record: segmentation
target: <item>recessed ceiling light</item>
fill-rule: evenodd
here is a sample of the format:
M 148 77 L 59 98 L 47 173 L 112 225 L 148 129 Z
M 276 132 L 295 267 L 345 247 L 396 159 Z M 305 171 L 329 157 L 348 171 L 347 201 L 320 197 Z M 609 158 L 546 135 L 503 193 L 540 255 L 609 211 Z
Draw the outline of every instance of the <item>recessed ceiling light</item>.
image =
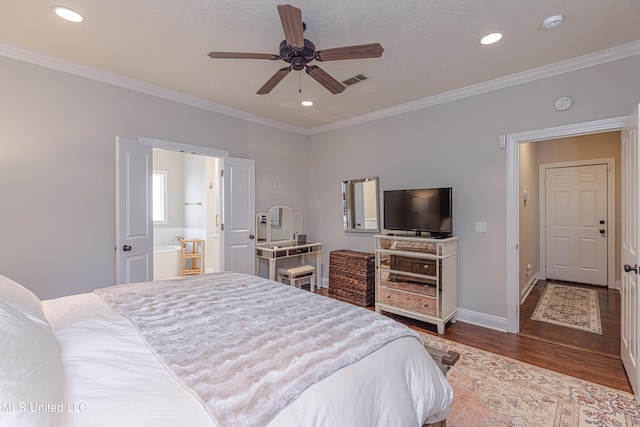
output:
M 307 100 L 301 102 L 301 105 L 307 107 L 313 106 L 315 104 L 311 101 Z
M 53 11 L 61 18 L 71 22 L 78 23 L 83 21 L 85 19 L 79 13 L 69 8 L 62 6 L 54 6 Z
M 480 40 L 481 44 L 486 45 L 492 44 L 497 42 L 498 41 L 502 38 L 502 34 L 500 33 L 491 33 L 485 36 Z
M 561 25 L 564 19 L 563 15 L 555 15 L 545 19 L 542 24 L 543 29 L 548 29 L 546 30 L 554 29 Z

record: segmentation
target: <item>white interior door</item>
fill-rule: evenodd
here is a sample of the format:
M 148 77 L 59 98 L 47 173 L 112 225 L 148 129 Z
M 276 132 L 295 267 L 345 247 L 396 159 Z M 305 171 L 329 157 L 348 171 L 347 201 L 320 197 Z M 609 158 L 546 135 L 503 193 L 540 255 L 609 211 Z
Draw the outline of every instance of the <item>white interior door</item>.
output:
M 255 275 L 255 161 L 251 159 L 242 159 L 226 157 L 222 162 L 224 190 L 222 234 L 224 243 L 224 259 L 223 263 L 225 271 L 231 271 Z
M 640 332 L 638 310 L 639 306 L 638 279 L 638 267 L 640 260 L 638 251 L 639 231 L 638 227 L 640 207 L 640 201 L 638 196 L 639 186 L 638 163 L 639 165 L 638 134 L 639 111 L 637 107 L 623 128 L 622 134 L 621 149 L 622 170 L 621 174 L 622 182 L 622 210 L 621 255 L 624 271 L 621 278 L 621 357 L 635 395 L 639 397 L 640 389 L 638 367 L 640 363 L 638 351 L 638 342 Z
M 116 141 L 116 279 L 118 284 L 150 281 L 153 277 L 153 233 L 152 210 L 152 150 L 151 146 L 117 136 Z
M 545 188 L 546 278 L 584 283 L 603 286 L 607 286 L 608 237 L 607 232 L 608 221 L 607 190 L 607 164 L 546 169 Z

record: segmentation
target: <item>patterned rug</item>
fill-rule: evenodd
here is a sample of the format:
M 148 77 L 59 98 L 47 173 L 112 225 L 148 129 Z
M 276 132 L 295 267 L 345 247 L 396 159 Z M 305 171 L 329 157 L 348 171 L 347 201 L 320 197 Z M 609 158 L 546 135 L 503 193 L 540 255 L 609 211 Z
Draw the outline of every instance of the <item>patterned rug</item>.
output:
M 548 283 L 542 296 L 531 318 L 531 319 L 601 335 L 602 334 L 599 301 L 597 291 L 595 290 Z
M 454 400 L 447 421 L 447 427 L 505 427 L 509 426 L 536 427 L 570 427 L 587 426 L 620 427 L 640 427 L 640 406 L 631 394 L 551 371 L 431 335 L 422 334 L 426 345 L 460 353 L 460 360 L 448 371 L 447 378 L 454 390 Z

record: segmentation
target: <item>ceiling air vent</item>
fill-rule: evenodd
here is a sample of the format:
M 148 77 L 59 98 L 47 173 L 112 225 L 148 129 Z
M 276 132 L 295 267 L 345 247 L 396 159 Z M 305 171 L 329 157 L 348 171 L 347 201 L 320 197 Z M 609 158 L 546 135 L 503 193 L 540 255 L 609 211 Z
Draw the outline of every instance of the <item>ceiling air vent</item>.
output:
M 364 74 L 359 74 L 354 76 L 343 81 L 342 82 L 346 87 L 353 85 L 362 81 L 366 80 L 367 78 Z

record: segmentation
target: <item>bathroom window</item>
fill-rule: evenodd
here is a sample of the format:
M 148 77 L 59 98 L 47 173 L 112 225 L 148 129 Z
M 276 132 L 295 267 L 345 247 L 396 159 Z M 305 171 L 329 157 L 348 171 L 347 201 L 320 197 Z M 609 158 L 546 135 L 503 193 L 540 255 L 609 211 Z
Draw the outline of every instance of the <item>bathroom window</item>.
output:
M 153 222 L 157 224 L 167 224 L 167 179 L 168 171 L 154 170 L 152 177 L 152 183 L 153 191 L 152 195 L 153 199 Z

